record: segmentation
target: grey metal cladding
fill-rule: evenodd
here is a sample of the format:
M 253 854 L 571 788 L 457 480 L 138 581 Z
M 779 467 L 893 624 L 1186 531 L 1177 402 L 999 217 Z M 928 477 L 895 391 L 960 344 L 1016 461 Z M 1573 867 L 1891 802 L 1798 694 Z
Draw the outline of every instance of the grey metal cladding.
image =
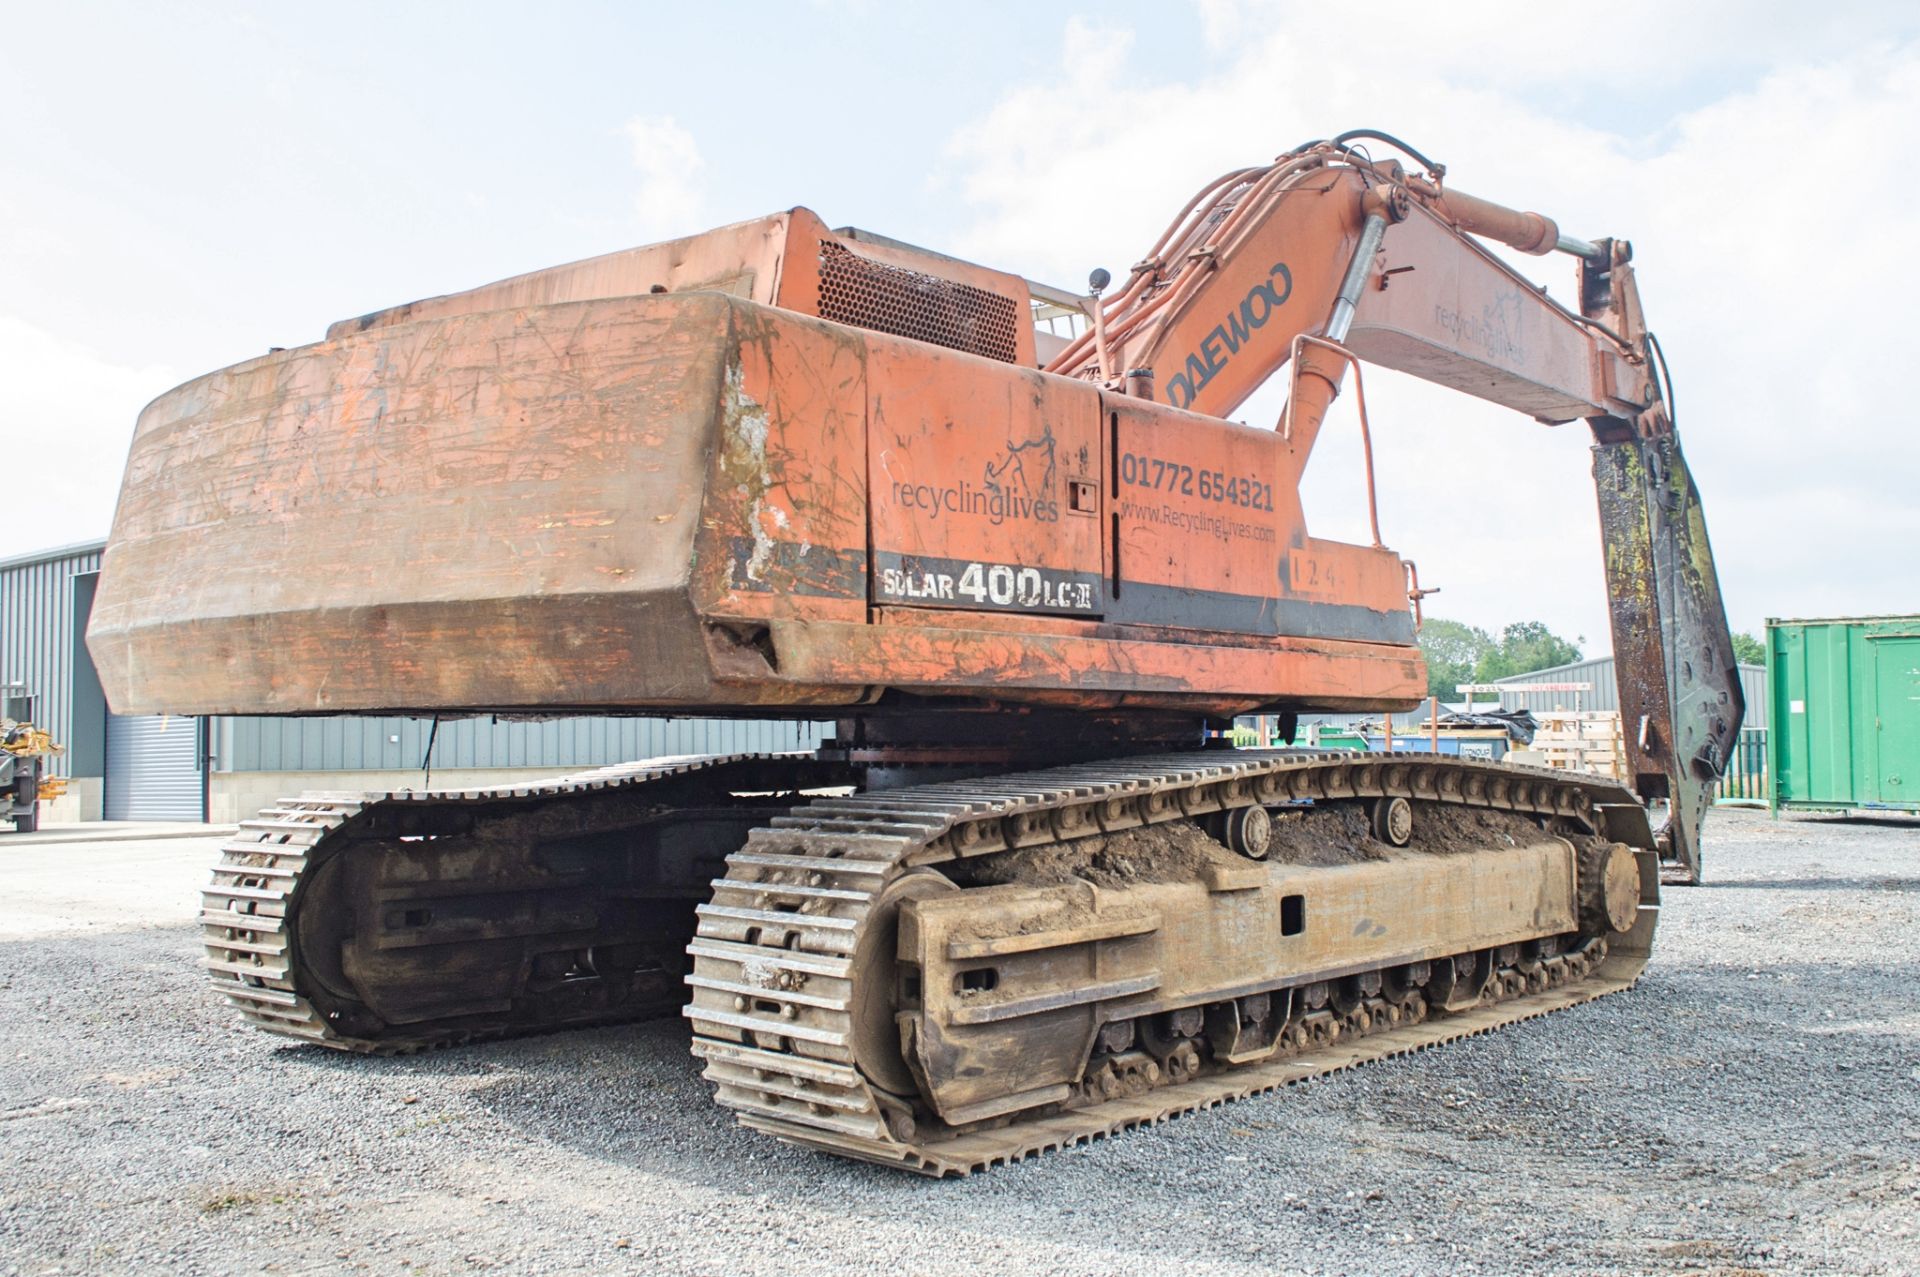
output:
M 310 718 L 238 717 L 216 721 L 215 771 L 292 771 L 421 770 L 431 737 L 433 770 L 536 767 L 568 770 L 670 755 L 810 750 L 834 731 L 830 722 L 587 716 L 530 721 L 478 717 L 442 719 L 436 733 L 431 718 L 335 716 Z
M 1618 710 L 1619 704 L 1613 657 L 1606 656 L 1530 672 L 1495 681 L 1500 682 L 1589 682 L 1593 684 L 1592 691 L 1579 694 L 1579 708 L 1587 710 Z M 1751 726 L 1766 722 L 1766 678 L 1764 665 L 1743 664 L 1738 668 L 1747 703 L 1747 721 Z M 1526 708 L 1537 713 L 1558 708 L 1574 708 L 1573 693 L 1501 693 L 1501 705 L 1509 709 Z
M 74 577 L 99 571 L 102 546 L 94 543 L 0 561 L 0 683 L 24 682 L 36 700 L 36 723 L 52 734 L 58 743 L 73 740 L 73 657 L 83 637 L 77 630 L 74 612 Z M 62 753 L 51 762 L 53 775 L 71 776 L 72 757 Z

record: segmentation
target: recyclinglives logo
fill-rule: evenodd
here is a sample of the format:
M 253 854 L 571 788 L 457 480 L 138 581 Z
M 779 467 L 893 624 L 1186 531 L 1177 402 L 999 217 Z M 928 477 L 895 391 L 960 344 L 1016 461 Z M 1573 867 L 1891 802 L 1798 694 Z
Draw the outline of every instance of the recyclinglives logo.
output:
M 947 485 L 893 480 L 891 495 L 898 506 L 934 520 L 947 517 L 983 518 L 996 527 L 1010 520 L 1056 523 L 1060 517 L 1060 504 L 1054 493 L 1056 473 L 1055 442 L 1050 425 L 1039 438 L 1017 443 L 1009 441 L 1001 455 L 986 463 L 980 483 L 965 480 Z

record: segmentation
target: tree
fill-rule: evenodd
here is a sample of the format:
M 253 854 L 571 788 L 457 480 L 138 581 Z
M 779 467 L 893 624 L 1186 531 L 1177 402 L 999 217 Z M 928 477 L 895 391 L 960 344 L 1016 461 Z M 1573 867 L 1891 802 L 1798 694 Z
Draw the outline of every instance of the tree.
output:
M 1583 655 L 1579 644 L 1584 643 L 1583 636 L 1571 642 L 1554 635 L 1542 622 L 1530 621 L 1509 624 L 1476 664 L 1472 681 L 1484 683 L 1579 661 Z
M 1475 672 L 1480 662 L 1496 646 L 1487 631 L 1452 620 L 1429 618 L 1423 624 L 1419 637 L 1419 644 L 1428 665 L 1428 694 L 1449 701 L 1457 698 L 1456 686 L 1475 681 Z
M 1748 633 L 1741 632 L 1732 634 L 1732 644 L 1737 663 L 1745 664 L 1766 664 L 1766 647 L 1759 639 Z

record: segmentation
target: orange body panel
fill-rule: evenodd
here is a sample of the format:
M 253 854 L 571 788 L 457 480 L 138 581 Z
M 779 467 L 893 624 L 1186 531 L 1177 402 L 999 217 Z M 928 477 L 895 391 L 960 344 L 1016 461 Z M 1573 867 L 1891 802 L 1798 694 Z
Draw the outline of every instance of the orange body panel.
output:
M 1268 380 L 1295 333 L 1319 330 L 1331 309 L 1360 232 L 1362 210 L 1349 181 L 1329 178 L 1280 195 L 1283 210 L 1250 227 L 1232 255 L 1213 258 L 1189 296 L 1169 302 L 1155 324 L 1128 345 L 1120 362 L 1126 367 L 1154 368 L 1160 401 L 1223 418 Z M 1296 473 L 1303 467 L 1310 438 L 1300 450 Z
M 112 703 L 119 712 L 257 713 L 585 709 L 800 712 L 869 703 L 889 690 L 947 697 L 1223 712 L 1272 705 L 1388 706 L 1413 700 L 1423 682 L 1393 554 L 1308 539 L 1292 491 L 1260 487 L 1277 445 L 1273 435 L 1108 395 L 1086 384 L 904 338 L 865 332 L 708 291 L 447 313 L 375 323 L 203 378 L 161 398 L 142 415 L 90 638 Z
M 987 364 L 973 356 L 877 340 L 870 356 L 868 469 L 872 482 L 870 513 L 876 603 L 977 611 L 1002 610 L 1096 618 L 1105 612 L 1106 596 L 1102 526 L 1104 453 L 1099 394 L 1093 387 L 1034 371 Z

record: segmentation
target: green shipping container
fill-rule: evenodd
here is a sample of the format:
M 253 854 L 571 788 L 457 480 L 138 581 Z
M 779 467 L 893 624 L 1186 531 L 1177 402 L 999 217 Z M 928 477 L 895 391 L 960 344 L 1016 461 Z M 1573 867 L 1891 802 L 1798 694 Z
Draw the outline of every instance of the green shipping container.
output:
M 1920 615 L 1845 619 L 1767 620 L 1772 809 L 1888 809 L 1920 811 Z

